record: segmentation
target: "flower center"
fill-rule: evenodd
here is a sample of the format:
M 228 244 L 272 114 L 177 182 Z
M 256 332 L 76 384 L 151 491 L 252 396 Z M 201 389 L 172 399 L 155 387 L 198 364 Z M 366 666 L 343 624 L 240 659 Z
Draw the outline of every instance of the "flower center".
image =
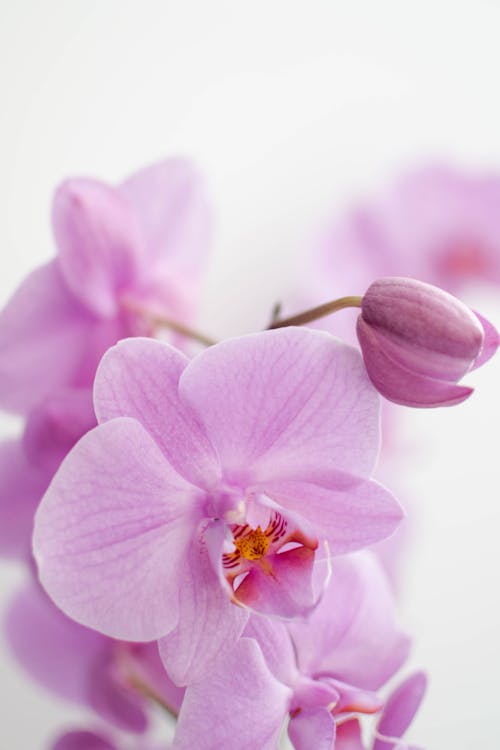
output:
M 257 560 L 266 555 L 270 545 L 270 537 L 263 532 L 260 525 L 255 529 L 253 529 L 238 538 L 234 537 L 234 545 L 241 555 L 248 560 Z
M 276 551 L 277 547 L 283 543 L 283 538 L 287 530 L 287 523 L 281 515 L 275 511 L 266 529 L 262 530 L 260 525 L 254 529 L 247 524 L 243 525 L 235 525 L 231 527 L 233 538 L 234 551 L 222 555 L 223 568 L 230 569 L 236 574 L 234 569 L 243 567 L 248 571 L 248 567 L 243 561 L 259 561 L 269 553 Z

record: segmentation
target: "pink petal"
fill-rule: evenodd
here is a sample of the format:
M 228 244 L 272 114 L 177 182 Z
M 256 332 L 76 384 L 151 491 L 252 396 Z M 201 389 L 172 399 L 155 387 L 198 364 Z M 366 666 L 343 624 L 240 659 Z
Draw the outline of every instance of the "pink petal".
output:
M 463 401 L 471 395 L 473 389 L 444 381 L 438 380 L 410 371 L 398 363 L 385 351 L 384 342 L 374 329 L 368 325 L 359 316 L 357 326 L 357 332 L 368 374 L 376 389 L 389 400 L 403 405 L 423 408 L 454 405 Z
M 361 729 L 359 721 L 356 719 L 352 719 L 337 725 L 336 730 L 336 737 L 335 750 L 365 750 L 361 737 Z
M 125 730 L 138 732 L 145 731 L 147 720 L 143 708 L 144 698 L 127 684 L 125 680 L 114 676 L 118 665 L 113 664 L 114 658 L 115 642 L 70 620 L 57 609 L 39 586 L 33 582 L 16 595 L 7 613 L 5 628 L 7 642 L 17 661 L 33 679 L 61 698 L 93 708 L 106 720 Z
M 335 705 L 335 714 L 357 713 L 364 714 L 373 714 L 379 712 L 384 705 L 383 701 L 376 692 L 359 688 L 334 678 L 328 678 L 324 677 L 323 681 L 336 691 L 339 697 Z
M 75 730 L 64 734 L 56 741 L 50 750 L 117 750 L 116 746 L 107 740 L 106 738 L 91 731 L 83 730 Z
M 188 687 L 179 717 L 173 750 L 219 750 L 236 746 L 241 750 L 277 750 L 282 724 L 287 712 L 291 691 L 272 676 L 265 663 L 262 653 L 254 640 L 242 638 L 215 669 L 202 681 Z
M 95 711 L 106 721 L 125 731 L 141 733 L 148 728 L 147 705 L 146 697 L 128 683 L 126 677 L 119 674 L 119 666 L 111 661 L 112 653 L 110 652 L 108 660 L 103 659 L 94 665 L 94 669 L 89 671 L 87 688 L 88 692 L 87 699 L 89 706 Z M 71 653 L 68 658 L 72 658 Z
M 92 400 L 92 393 L 90 389 L 61 389 L 58 393 L 48 397 L 30 412 L 23 437 L 23 444 L 30 461 L 36 466 L 50 474 L 54 474 L 62 460 L 82 435 L 96 425 L 96 420 Z
M 205 546 L 200 538 L 198 543 L 193 542 L 178 574 L 181 583 L 179 597 L 179 623 L 176 629 L 159 641 L 160 654 L 166 670 L 173 681 L 178 685 L 185 685 L 202 679 L 212 667 L 215 658 L 224 660 L 226 653 L 239 638 L 248 619 L 248 612 L 231 602 L 227 592 L 222 586 L 211 565 Z
M 386 489 L 373 480 L 365 480 L 344 474 L 332 472 L 329 478 L 329 483 L 322 486 L 305 481 L 267 481 L 259 490 L 267 494 L 282 507 L 300 515 L 319 538 L 328 540 L 331 554 L 341 554 L 365 547 L 387 537 L 394 532 L 403 517 L 403 512 L 399 504 Z
M 24 412 L 60 386 L 73 383 L 86 351 L 90 348 L 89 337 L 96 323 L 72 296 L 62 278 L 58 263 L 54 261 L 33 271 L 20 286 L 0 315 L 0 403 L 3 408 Z
M 249 335 L 226 341 L 203 352 L 192 361 L 181 376 L 179 388 L 181 399 L 191 406 L 204 426 L 218 454 L 228 480 L 237 484 L 248 484 L 250 479 L 304 477 L 323 468 L 354 472 L 363 476 L 369 473 L 376 459 L 378 438 L 378 398 L 369 383 L 358 353 L 326 334 L 306 329 L 290 328 Z
M 314 709 L 304 709 L 296 716 L 291 719 L 288 728 L 288 733 L 295 749 L 296 750 L 333 750 L 335 743 L 335 722 L 330 712 L 325 708 L 318 708 Z
M 31 542 L 34 515 L 40 501 L 50 481 L 50 476 L 29 463 L 20 440 L 0 443 L 0 555 L 28 560 L 31 555 Z
M 479 355 L 475 361 L 471 369 L 476 369 L 486 363 L 496 352 L 500 344 L 500 335 L 494 326 L 485 318 L 475 311 L 474 313 L 478 319 L 483 329 L 484 335 L 484 339 L 482 349 Z
M 189 361 L 181 352 L 165 343 L 144 338 L 134 338 L 120 342 L 105 354 L 97 371 L 94 388 L 94 396 L 96 412 L 99 422 L 103 422 L 116 417 L 132 417 L 138 420 L 155 440 L 169 461 L 188 480 L 205 487 L 216 481 L 220 474 L 217 457 L 202 428 L 190 409 L 181 402 L 178 393 L 178 381 Z
M 318 595 L 313 585 L 314 550 L 304 545 L 284 552 L 266 556 L 254 564 L 234 594 L 235 600 L 259 613 L 287 618 L 302 617 L 309 613 L 317 603 Z
M 288 684 L 292 684 L 296 678 L 297 672 L 295 653 L 293 644 L 285 622 L 275 618 L 262 617 L 258 615 L 251 615 L 243 633 L 246 637 L 255 639 L 258 643 L 263 654 L 267 666 L 275 677 L 281 682 Z
M 40 506 L 35 519 L 34 552 L 38 563 L 41 582 L 59 607 L 72 618 L 115 638 L 146 641 L 159 638 L 175 627 L 178 617 L 178 570 L 196 525 L 194 489 L 172 469 L 153 440 L 139 423 L 132 419 L 120 418 L 101 425 L 85 435 L 63 462 Z
M 53 207 L 53 229 L 59 249 L 59 258 L 64 278 L 75 297 L 98 316 L 111 317 L 118 312 L 118 297 L 137 283 L 139 272 L 138 262 L 140 253 L 139 229 L 134 214 L 118 191 L 100 182 L 89 179 L 71 179 L 62 184 L 55 193 Z
M 392 693 L 387 702 L 377 728 L 377 734 L 391 739 L 402 737 L 411 723 L 422 702 L 427 686 L 427 678 L 423 672 L 416 672 L 408 678 Z M 395 743 L 378 738 L 374 743 L 373 750 L 393 750 Z
M 310 708 L 315 709 L 320 707 L 324 708 L 329 706 L 333 709 L 336 705 L 340 697 L 338 692 L 333 685 L 327 683 L 323 678 L 317 679 L 312 678 L 301 675 L 298 680 L 294 680 L 293 687 L 294 692 L 290 707 L 290 715 L 293 716 L 300 710 Z
M 134 209 L 138 218 L 152 275 L 166 272 L 181 281 L 198 279 L 202 271 L 205 259 L 210 249 L 212 237 L 212 223 L 211 210 L 202 177 L 193 164 L 186 159 L 172 158 L 152 165 L 131 176 L 119 189 Z
M 398 628 L 394 599 L 388 582 L 376 557 L 370 551 L 333 559 L 331 580 L 318 606 L 309 617 L 307 623 L 291 622 L 289 628 L 296 647 L 300 669 L 308 674 L 327 673 L 342 681 L 364 690 L 377 690 L 395 673 L 406 659 L 409 649 L 409 638 Z
M 87 690 L 88 677 L 93 664 L 106 657 L 109 641 L 100 634 L 85 628 L 64 616 L 53 604 L 39 586 L 32 582 L 19 592 L 12 601 L 7 613 L 5 628 L 8 644 L 18 662 L 31 677 L 57 695 L 67 700 L 87 704 L 88 697 Z

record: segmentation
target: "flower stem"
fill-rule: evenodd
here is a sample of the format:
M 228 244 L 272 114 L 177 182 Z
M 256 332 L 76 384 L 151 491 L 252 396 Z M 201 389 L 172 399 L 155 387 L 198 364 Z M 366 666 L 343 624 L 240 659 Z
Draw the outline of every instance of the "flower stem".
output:
M 141 316 L 145 319 L 153 326 L 166 328 L 198 342 L 205 346 L 209 347 L 217 343 L 215 340 L 175 319 L 169 317 L 144 307 L 130 299 L 123 299 L 122 303 L 124 308 L 137 315 Z
M 162 709 L 175 718 L 178 716 L 177 711 L 167 704 L 159 694 L 150 686 L 135 674 L 129 674 L 128 679 L 129 685 L 135 690 L 143 695 L 143 696 L 152 701 L 162 708 Z
M 200 332 L 195 330 L 176 320 L 162 315 L 163 316 L 152 314 L 147 316 L 152 324 L 160 327 L 164 327 L 169 329 L 194 340 L 208 347 L 217 343 L 215 340 Z
M 293 316 L 283 319 L 276 319 L 269 325 L 268 330 L 291 326 L 298 326 L 306 324 L 323 317 L 327 316 L 345 308 L 360 308 L 362 303 L 362 296 L 347 296 L 323 304 Z

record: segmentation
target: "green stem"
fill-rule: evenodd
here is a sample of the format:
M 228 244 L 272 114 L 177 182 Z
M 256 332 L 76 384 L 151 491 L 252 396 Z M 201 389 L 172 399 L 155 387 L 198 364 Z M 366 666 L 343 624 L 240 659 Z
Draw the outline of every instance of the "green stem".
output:
M 152 323 L 152 324 L 160 327 L 164 327 L 169 329 L 194 340 L 208 347 L 218 343 L 214 339 L 191 328 L 178 321 L 164 316 L 154 315 L 147 316 Z
M 129 685 L 138 692 L 148 699 L 151 700 L 159 706 L 170 715 L 174 718 L 178 716 L 177 712 L 163 700 L 163 699 L 155 690 L 136 675 L 129 673 L 128 678 Z
M 358 296 L 347 296 L 323 304 L 293 316 L 283 319 L 274 320 L 270 325 L 268 330 L 291 326 L 298 326 L 306 324 L 323 317 L 327 316 L 345 308 L 360 308 L 362 304 L 362 297 Z
M 122 301 L 124 307 L 134 313 L 143 317 L 154 326 L 166 328 L 198 342 L 207 347 L 211 346 L 217 343 L 214 339 L 174 319 L 143 307 L 132 300 L 128 299 Z

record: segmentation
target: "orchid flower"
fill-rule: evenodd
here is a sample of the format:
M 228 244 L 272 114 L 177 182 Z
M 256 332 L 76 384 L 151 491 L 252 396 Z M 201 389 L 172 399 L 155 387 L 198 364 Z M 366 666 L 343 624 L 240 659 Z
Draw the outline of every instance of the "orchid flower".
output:
M 304 615 L 316 605 L 326 578 L 328 556 L 359 549 L 391 534 L 402 518 L 400 506 L 384 488 L 369 478 L 377 456 L 379 399 L 369 381 L 358 353 L 323 333 L 293 328 L 250 335 L 215 345 L 190 360 L 166 343 L 139 338 L 122 342 L 105 354 L 98 370 L 93 394 L 99 426 L 87 433 L 64 460 L 41 503 L 35 519 L 34 551 L 42 584 L 59 607 L 72 618 L 107 635 L 129 641 L 161 639 L 162 652 L 173 681 L 183 685 L 202 676 L 212 660 L 237 639 L 246 624 L 249 609 L 286 618 Z M 325 571 L 319 586 L 313 573 Z
M 178 713 L 184 692 L 172 684 L 162 666 L 156 644 L 131 644 L 113 640 L 80 625 L 71 620 L 55 607 L 38 584 L 32 581 L 15 596 L 7 612 L 4 629 L 8 646 L 18 662 L 33 679 L 60 698 L 90 708 L 106 721 L 123 730 L 140 733 L 145 731 L 148 725 L 147 698 L 152 694 L 174 713 Z
M 469 174 L 447 166 L 433 165 L 404 174 L 376 197 L 361 201 L 343 219 L 334 221 L 322 232 L 317 244 L 313 269 L 316 293 L 325 298 L 342 294 L 346 284 L 356 281 L 362 289 L 381 276 L 409 276 L 440 287 L 453 294 L 461 294 L 470 283 L 500 284 L 500 180 L 494 175 Z
M 230 746 L 231 737 L 243 749 L 257 747 L 261 750 L 276 750 L 288 715 L 288 734 L 296 750 L 331 750 L 335 745 L 336 729 L 354 717 L 378 713 L 385 703 L 376 692 L 392 677 L 406 659 L 410 640 L 396 625 L 393 599 L 386 579 L 375 557 L 369 551 L 337 559 L 333 562 L 331 582 L 322 600 L 306 622 L 285 623 L 252 615 L 240 641 L 213 668 L 204 679 L 188 687 L 182 705 L 173 746 L 173 750 L 212 750 Z M 389 715 L 380 725 L 381 729 L 396 728 Z M 210 731 L 206 732 L 206 720 L 211 716 Z
M 54 260 L 32 272 L 21 285 L 0 315 L 0 404 L 3 408 L 24 413 L 60 387 L 90 387 L 101 355 L 119 339 L 139 333 L 149 336 L 155 329 L 155 316 L 172 316 L 185 322 L 192 314 L 204 258 L 210 246 L 210 212 L 201 178 L 190 163 L 181 159 L 170 159 L 142 170 L 116 188 L 93 179 L 77 178 L 64 182 L 56 192 L 53 205 L 53 227 L 58 253 Z

